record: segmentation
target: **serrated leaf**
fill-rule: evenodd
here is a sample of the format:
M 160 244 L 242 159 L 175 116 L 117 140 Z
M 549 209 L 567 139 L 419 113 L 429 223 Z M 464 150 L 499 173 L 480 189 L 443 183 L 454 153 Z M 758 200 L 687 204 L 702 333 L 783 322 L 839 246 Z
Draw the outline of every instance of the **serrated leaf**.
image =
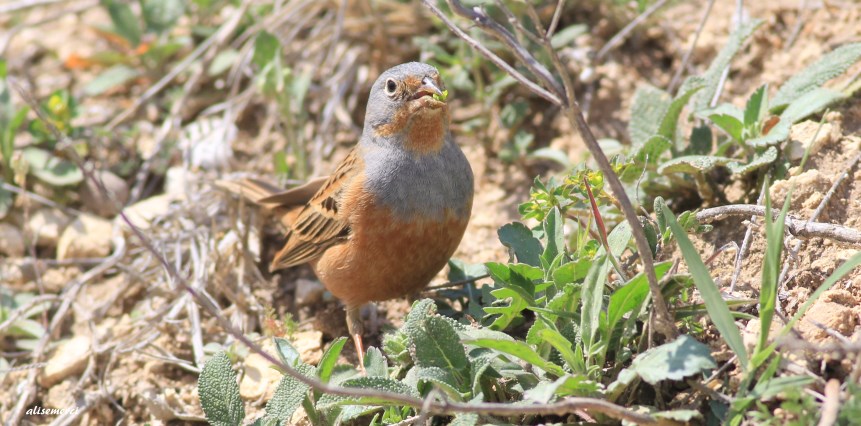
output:
M 389 378 L 379 377 L 359 377 L 346 380 L 340 385 L 349 388 L 371 389 L 375 390 L 388 392 L 418 398 L 419 396 L 416 390 L 401 382 Z M 324 394 L 318 401 L 316 406 L 317 410 L 325 410 L 339 406 L 350 405 L 389 405 L 398 403 L 384 398 L 372 397 L 358 397 L 360 396 L 347 397 L 330 394 Z
M 763 167 L 767 166 L 775 162 L 778 156 L 778 151 L 773 145 L 765 151 L 755 155 L 753 159 L 747 164 L 741 164 L 738 162 L 732 162 L 726 165 L 732 172 L 734 174 L 744 175 Z
M 60 158 L 55 156 L 49 152 L 35 147 L 28 147 L 23 150 L 23 159 L 29 163 L 30 172 L 39 179 L 53 186 L 61 186 L 74 185 L 83 181 L 84 175 L 77 166 L 69 161 Z
M 106 92 L 116 87 L 122 86 L 140 75 L 139 71 L 122 64 L 118 64 L 109 68 L 97 76 L 86 85 L 83 90 L 87 96 L 96 96 Z
M 218 426 L 230 426 L 241 425 L 245 415 L 244 406 L 240 398 L 239 389 L 236 379 L 236 375 L 232 369 L 231 363 L 225 352 L 220 351 L 207 360 L 199 376 L 198 389 L 201 405 L 209 423 Z
M 525 263 L 534 266 L 540 266 L 540 262 L 539 257 L 542 251 L 541 242 L 533 236 L 532 232 L 524 225 L 518 222 L 514 222 L 505 225 L 498 229 L 497 233 L 500 241 L 503 245 L 513 250 L 518 262 Z
M 628 369 L 635 373 L 646 382 L 653 385 L 664 380 L 681 380 L 687 377 L 700 373 L 705 370 L 716 368 L 716 364 L 710 354 L 709 347 L 686 335 L 682 335 L 672 342 L 650 349 L 636 357 Z
M 645 144 L 648 140 L 658 133 L 662 118 L 666 116 L 672 102 L 671 96 L 667 92 L 650 85 L 644 84 L 637 87 L 632 104 L 630 114 L 631 118 L 628 127 L 628 131 L 632 146 L 634 147 L 633 151 L 637 152 L 641 151 L 641 146 Z
M 807 93 L 816 89 L 829 80 L 841 74 L 861 58 L 861 43 L 856 42 L 842 46 L 824 55 L 815 62 L 796 74 L 780 87 L 772 102 L 772 108 L 775 109 L 791 103 Z
M 711 101 L 717 92 L 721 81 L 721 76 L 730 63 L 732 59 L 741 48 L 753 32 L 761 25 L 763 21 L 758 19 L 754 19 L 740 25 L 730 36 L 726 44 L 712 62 L 709 67 L 699 79 L 693 78 L 686 79 L 679 92 L 682 92 L 697 85 L 702 84 L 704 88 L 693 98 L 694 111 L 700 111 L 708 108 Z
M 101 5 L 107 9 L 112 21 L 115 31 L 129 42 L 132 47 L 137 47 L 140 43 L 142 33 L 138 19 L 128 4 L 112 0 L 101 0 Z
M 693 174 L 702 173 L 713 169 L 716 167 L 726 165 L 735 160 L 726 157 L 712 156 L 699 156 L 694 155 L 690 156 L 684 156 L 675 158 L 664 163 L 658 168 L 658 173 L 662 174 L 677 173 L 686 173 Z
M 295 378 L 289 375 L 285 374 L 281 379 L 272 397 L 266 404 L 266 413 L 264 418 L 268 420 L 275 420 L 280 423 L 289 421 L 292 417 L 294 413 L 303 402 L 308 395 L 309 386 Z M 305 364 L 298 366 L 297 371 L 305 376 L 312 377 L 316 372 L 315 368 Z
M 565 374 L 564 370 L 559 366 L 545 359 L 530 345 L 521 341 L 496 340 L 490 339 L 474 339 L 472 340 L 464 340 L 464 343 L 472 345 L 495 350 L 504 354 L 512 356 L 542 369 L 547 372 L 556 376 L 561 376 Z

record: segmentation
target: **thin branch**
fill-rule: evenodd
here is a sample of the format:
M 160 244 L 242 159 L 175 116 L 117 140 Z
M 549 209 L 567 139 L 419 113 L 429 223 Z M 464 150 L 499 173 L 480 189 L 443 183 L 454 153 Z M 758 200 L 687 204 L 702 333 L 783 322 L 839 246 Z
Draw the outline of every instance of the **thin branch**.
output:
M 430 291 L 443 289 L 457 287 L 472 283 L 490 276 L 489 274 L 485 274 L 481 275 L 460 280 L 452 281 L 447 283 L 431 286 L 426 287 L 423 291 Z
M 685 53 L 679 67 L 676 71 L 667 88 L 667 93 L 673 93 L 675 89 L 680 81 L 685 69 L 686 69 L 699 38 L 709 17 L 713 6 L 716 0 L 709 0 L 704 13 L 699 23 L 693 39 L 689 48 Z
M 659 0 L 653 4 L 616 34 L 598 51 L 595 57 L 595 63 L 600 63 L 606 54 L 623 42 L 634 29 L 651 15 L 667 3 L 667 0 Z
M 422 0 L 426 7 L 439 18 L 449 29 L 473 48 L 485 56 L 489 60 L 516 80 L 528 88 L 529 90 L 555 105 L 560 106 L 564 103 L 559 96 L 545 89 L 525 76 L 479 42 L 467 34 L 455 24 L 430 0 Z
M 741 247 L 737 253 L 734 265 L 734 269 L 730 286 L 730 293 L 734 292 L 737 282 L 740 277 L 743 264 L 743 260 L 747 255 L 753 236 L 753 231 L 756 221 L 756 217 L 752 216 L 749 223 L 746 227 L 745 235 L 744 236 Z M 768 189 L 763 181 L 763 186 L 757 200 L 757 205 L 761 205 L 763 202 L 765 193 Z
M 557 5 L 552 16 L 551 23 L 546 32 L 546 37 L 550 39 L 554 35 L 563 11 L 565 3 L 565 0 L 558 0 Z
M 808 220 L 800 219 L 787 215 L 785 226 L 789 233 L 799 239 L 818 238 L 828 239 L 861 247 L 861 231 L 840 225 L 815 222 Z M 764 206 L 742 204 L 740 205 L 730 205 L 702 210 L 696 214 L 697 220 L 705 223 L 721 219 L 728 216 L 765 216 L 766 210 Z M 772 217 L 777 217 L 781 212 L 776 209 L 772 209 Z

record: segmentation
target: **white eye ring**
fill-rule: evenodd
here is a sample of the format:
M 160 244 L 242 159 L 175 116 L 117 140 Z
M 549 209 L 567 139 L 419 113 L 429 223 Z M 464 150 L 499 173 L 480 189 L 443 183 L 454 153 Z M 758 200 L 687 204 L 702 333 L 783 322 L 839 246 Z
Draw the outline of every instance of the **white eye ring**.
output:
M 397 88 L 397 83 L 392 79 L 388 79 L 386 83 L 386 91 L 389 95 L 393 95 L 395 92 Z

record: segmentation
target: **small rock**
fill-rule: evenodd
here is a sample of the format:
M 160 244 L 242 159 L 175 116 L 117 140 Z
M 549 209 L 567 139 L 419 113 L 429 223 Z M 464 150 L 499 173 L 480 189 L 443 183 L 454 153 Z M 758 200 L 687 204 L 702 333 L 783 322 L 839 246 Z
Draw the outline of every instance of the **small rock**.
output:
M 252 353 L 245 358 L 244 367 L 244 374 L 240 383 L 239 388 L 241 397 L 246 400 L 256 400 L 262 398 L 270 400 L 282 376 L 280 372 L 270 367 L 270 362 L 257 353 Z M 261 346 L 268 354 L 276 355 L 276 351 L 274 347 L 271 339 L 267 339 Z
M 24 237 L 18 227 L 5 223 L 0 223 L 0 254 L 4 254 L 8 257 L 20 257 L 24 255 L 25 248 Z
M 831 300 L 840 300 L 837 298 L 832 299 L 827 291 L 822 297 L 813 304 L 800 322 L 797 327 L 804 338 L 815 343 L 821 343 L 833 339 L 825 330 L 816 325 L 817 323 L 846 336 L 851 335 L 857 324 L 857 317 L 851 307 L 838 303 Z
M 73 258 L 104 257 L 110 253 L 113 227 L 110 221 L 97 216 L 83 214 L 76 219 L 63 231 L 57 246 L 57 259 L 61 260 Z
M 831 123 L 823 123 L 820 130 L 820 123 L 808 120 L 791 127 L 790 134 L 790 140 L 787 150 L 791 161 L 796 161 L 802 159 L 806 150 L 810 147 L 810 155 L 817 153 L 821 148 L 831 142 L 833 131 Z
M 152 221 L 156 218 L 164 215 L 168 213 L 172 197 L 168 194 L 162 194 L 145 199 L 125 208 L 124 213 L 134 225 L 143 230 L 148 229 Z M 124 229 L 128 228 L 125 222 L 117 218 L 122 225 Z
M 296 305 L 300 307 L 312 305 L 321 301 L 326 288 L 320 283 L 318 281 L 306 279 L 298 279 L 296 282 L 296 286 L 294 298 Z
M 191 173 L 183 167 L 179 166 L 175 166 L 168 169 L 165 176 L 165 193 L 170 195 L 175 199 L 180 199 L 184 198 L 189 188 L 189 185 L 193 180 Z
M 105 196 L 94 183 L 87 179 L 78 192 L 84 206 L 98 215 L 105 217 L 114 217 L 118 212 L 115 202 L 121 205 L 125 205 L 129 198 L 129 189 L 127 183 L 122 179 L 116 175 L 108 171 L 99 171 L 94 174 L 100 179 L 109 193 L 110 198 Z
M 69 379 L 55 385 L 48 390 L 42 402 L 45 408 L 67 409 L 77 407 L 73 396 L 75 384 L 73 380 Z
M 62 231 L 71 220 L 60 211 L 55 209 L 46 208 L 37 210 L 31 214 L 25 229 L 31 238 L 35 237 L 36 245 L 46 247 L 55 247 Z
M 292 340 L 294 346 L 299 353 L 301 358 L 305 363 L 313 365 L 318 364 L 322 357 L 322 341 L 323 333 L 319 331 L 313 330 L 294 333 Z
M 75 336 L 59 345 L 52 356 L 47 362 L 42 374 L 39 378 L 40 385 L 47 388 L 67 377 L 82 372 L 86 365 L 89 357 L 91 343 L 89 336 Z

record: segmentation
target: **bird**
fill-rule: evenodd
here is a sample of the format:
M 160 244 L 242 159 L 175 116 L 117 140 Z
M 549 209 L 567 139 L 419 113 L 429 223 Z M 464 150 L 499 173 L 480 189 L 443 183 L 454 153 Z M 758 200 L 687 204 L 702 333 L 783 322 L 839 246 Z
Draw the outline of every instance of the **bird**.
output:
M 474 191 L 474 176 L 469 162 L 450 132 L 450 113 L 445 86 L 437 69 L 425 63 L 409 62 L 392 67 L 381 74 L 371 86 L 361 135 L 357 143 L 330 176 L 313 179 L 302 185 L 285 191 L 262 180 L 246 179 L 238 183 L 223 185 L 278 217 L 286 231 L 284 244 L 271 261 L 270 272 L 309 263 L 321 283 L 345 305 L 347 329 L 356 347 L 360 370 L 364 370 L 363 326 L 359 310 L 366 304 L 410 295 L 422 290 L 446 264 L 462 240 L 472 211 Z

